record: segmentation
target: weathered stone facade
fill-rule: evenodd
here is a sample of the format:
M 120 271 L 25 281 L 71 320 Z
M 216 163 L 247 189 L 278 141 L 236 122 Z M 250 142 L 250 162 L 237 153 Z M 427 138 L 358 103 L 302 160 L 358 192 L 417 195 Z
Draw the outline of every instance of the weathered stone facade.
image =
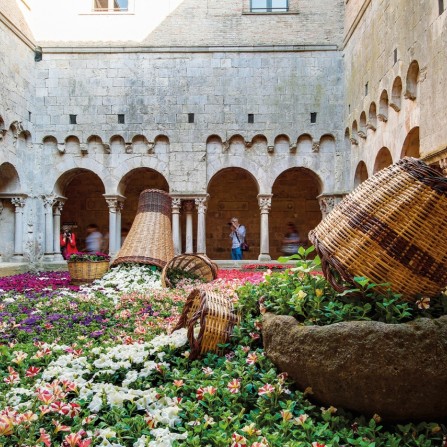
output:
M 120 228 L 132 225 L 139 193 L 147 187 L 168 190 L 174 199 L 173 215 L 178 222 L 177 251 L 203 251 L 215 260 L 229 258 L 228 220 L 235 214 L 247 227 L 251 259 L 274 259 L 281 253 L 281 241 L 287 220 L 296 223 L 303 239 L 328 210 L 328 204 L 334 204 L 363 177 L 372 174 L 371 166 L 383 157 L 382 166 L 389 161 L 381 146 L 392 147 L 394 162 L 406 137 L 419 154 L 419 134 L 424 137 L 424 155 L 446 144 L 445 128 L 435 137 L 421 128 L 434 129 L 433 121 L 421 107 L 438 88 L 427 67 L 441 68 L 434 55 L 421 54 L 417 78 L 418 97 L 405 101 L 412 106 L 404 108 L 397 119 L 390 115 L 387 123 L 370 122 L 363 138 L 352 124 L 364 108 L 363 92 L 366 76 L 371 96 L 377 96 L 384 73 L 391 79 L 390 68 L 382 57 L 372 71 L 365 47 L 376 44 L 366 24 L 387 12 L 373 10 L 368 1 L 290 0 L 288 13 L 250 13 L 249 1 L 171 0 L 158 10 L 155 1 L 130 0 L 130 13 L 92 14 L 89 0 L 81 1 L 75 10 L 53 5 L 51 26 L 45 18 L 45 5 L 34 0 L 5 0 L 0 6 L 0 131 L 0 196 L 3 205 L 0 215 L 0 251 L 4 260 L 59 258 L 57 235 L 61 222 L 76 222 L 81 247 L 86 226 L 94 220 L 104 233 L 115 228 L 109 247 L 113 255 L 119 249 Z M 434 19 L 434 6 L 416 6 L 410 11 L 414 19 L 431 14 L 437 35 L 422 26 L 416 29 L 426 41 L 433 38 L 438 53 L 445 30 L 445 13 Z M 406 49 L 415 32 L 402 30 L 401 47 Z M 424 75 L 432 89 L 425 93 L 420 87 Z M 354 174 L 363 161 L 365 166 L 360 176 Z M 397 0 L 388 0 L 399 11 Z M 438 110 L 445 98 L 438 97 Z M 343 41 L 343 19 L 347 30 Z M 440 110 L 437 123 L 444 120 Z

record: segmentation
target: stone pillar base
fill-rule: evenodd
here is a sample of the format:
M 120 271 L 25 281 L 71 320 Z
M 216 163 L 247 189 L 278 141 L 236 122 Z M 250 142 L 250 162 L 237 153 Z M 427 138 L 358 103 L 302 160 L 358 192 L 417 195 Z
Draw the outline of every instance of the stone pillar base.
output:
M 271 261 L 271 256 L 267 254 L 260 254 L 258 258 L 258 261 L 261 262 L 266 262 Z
M 43 262 L 51 262 L 55 260 L 54 254 L 44 254 L 43 258 Z
M 59 261 L 57 262 L 64 261 L 64 259 L 62 255 L 63 254 L 57 253 L 56 252 L 53 256 L 53 261 Z
M 10 258 L 10 262 L 19 263 L 23 263 L 25 262 L 25 258 L 24 258 L 23 254 L 15 254 Z

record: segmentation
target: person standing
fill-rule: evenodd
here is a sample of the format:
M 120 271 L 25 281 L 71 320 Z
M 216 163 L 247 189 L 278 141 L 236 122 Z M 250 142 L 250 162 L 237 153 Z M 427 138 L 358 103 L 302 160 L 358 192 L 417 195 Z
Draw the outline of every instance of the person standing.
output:
M 79 252 L 76 245 L 76 238 L 75 234 L 71 230 L 71 226 L 62 226 L 62 233 L 60 236 L 60 246 L 62 250 L 62 254 L 64 259 L 68 259 L 71 254 Z
M 89 224 L 87 228 L 87 236 L 85 241 L 86 245 L 85 251 L 89 253 L 96 253 L 101 251 L 103 236 L 99 231 L 98 225 L 94 224 Z
M 228 224 L 232 228 L 229 237 L 232 239 L 231 257 L 232 260 L 242 260 L 242 252 L 241 245 L 245 240 L 246 233 L 246 229 L 244 225 L 239 224 L 238 218 L 233 217 Z
M 301 242 L 297 228 L 293 222 L 289 222 L 287 226 L 287 231 L 282 242 L 283 243 L 282 247 L 282 251 L 285 256 L 290 256 L 297 253 L 299 248 L 300 242 Z

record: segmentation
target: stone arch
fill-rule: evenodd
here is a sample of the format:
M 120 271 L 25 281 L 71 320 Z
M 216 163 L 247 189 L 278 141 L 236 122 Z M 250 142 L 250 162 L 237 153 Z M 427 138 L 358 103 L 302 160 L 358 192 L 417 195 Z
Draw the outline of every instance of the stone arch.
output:
M 313 137 L 309 134 L 303 134 L 298 137 L 297 142 L 297 152 L 301 154 L 302 153 L 312 153 L 313 141 Z
M 208 137 L 206 141 L 206 148 L 207 154 L 211 155 L 216 154 L 220 154 L 222 153 L 223 145 L 222 139 L 219 135 L 215 134 L 213 134 Z
M 262 134 L 256 134 L 252 139 L 252 146 L 253 150 L 257 153 L 265 153 L 267 150 L 268 145 L 268 141 L 266 136 Z
M 152 151 L 149 144 L 149 150 L 148 148 L 149 153 L 166 154 L 170 153 L 170 141 L 168 136 L 163 134 L 159 134 L 161 135 L 157 135 L 154 139 L 154 147 Z
M 409 157 L 420 158 L 420 144 L 419 127 L 413 127 L 407 135 L 403 144 L 401 153 L 400 158 Z
M 126 144 L 124 138 L 120 135 L 113 135 L 109 140 L 109 142 L 110 152 L 115 154 L 124 153 L 125 153 Z
M 406 88 L 404 96 L 406 99 L 415 100 L 417 97 L 417 91 L 420 71 L 418 62 L 415 60 L 411 62 L 411 63 L 408 69 L 406 79 Z
M 359 124 L 358 135 L 362 138 L 366 138 L 367 136 L 367 129 L 366 127 L 367 123 L 366 114 L 363 110 L 361 114 L 360 113 Z
M 21 192 L 21 185 L 18 173 L 16 169 L 10 162 L 5 162 L 0 165 L 0 193 L 5 194 L 16 194 Z
M 91 170 L 83 168 L 74 168 L 65 172 L 57 179 L 53 190 L 55 195 L 61 197 L 65 197 L 65 201 L 61 213 L 61 223 L 68 222 L 74 222 L 76 226 L 74 228 L 77 238 L 77 249 L 82 250 L 85 246 L 86 229 L 88 225 L 92 223 L 97 224 L 103 234 L 108 233 L 109 217 L 108 205 L 104 197 L 105 191 L 105 185 L 99 176 Z
M 65 142 L 65 152 L 69 154 L 78 154 L 80 150 L 81 145 L 80 140 L 77 135 L 70 135 L 66 137 Z
M 373 101 L 370 105 L 368 113 L 368 119 L 366 127 L 371 130 L 375 131 L 377 127 L 377 118 L 376 103 L 374 102 Z
M 285 154 L 289 152 L 290 148 L 290 137 L 284 134 L 281 134 L 277 136 L 276 137 L 274 141 L 274 149 L 276 153 L 278 153 Z
M 393 82 L 391 100 L 388 105 L 393 108 L 397 113 L 401 110 L 402 88 L 402 81 L 400 76 L 397 76 Z
M 368 179 L 368 174 L 367 167 L 364 161 L 360 161 L 357 166 L 355 173 L 354 180 L 354 189 L 358 186 L 364 181 Z
M 117 191 L 119 195 L 125 197 L 121 220 L 122 220 L 122 228 L 130 229 L 136 214 L 138 205 L 139 197 L 142 191 L 146 189 L 158 189 L 169 193 L 169 185 L 166 179 L 162 174 L 155 170 L 147 167 L 141 167 L 133 169 L 125 174 L 121 179 L 118 185 Z
M 207 254 L 212 259 L 229 259 L 231 246 L 229 235 L 229 228 L 227 224 L 232 217 L 237 217 L 241 223 L 245 225 L 247 230 L 247 238 L 250 244 L 250 251 L 248 255 L 250 259 L 258 259 L 260 247 L 260 213 L 257 196 L 259 192 L 259 186 L 257 180 L 249 170 L 238 168 L 225 168 L 215 173 L 208 183 L 207 191 L 209 195 L 207 214 Z
M 319 152 L 322 153 L 335 153 L 335 137 L 331 134 L 325 134 L 321 136 L 319 143 Z
M 126 153 L 130 153 L 143 154 L 147 153 L 150 149 L 148 140 L 145 136 L 141 134 L 138 134 L 133 137 L 131 141 L 131 145 L 126 145 Z
M 383 90 L 380 97 L 379 104 L 379 110 L 378 119 L 383 122 L 387 122 L 388 118 L 388 107 L 389 105 L 388 94 L 387 90 Z
M 42 140 L 42 144 L 44 152 L 44 153 L 49 154 L 60 154 L 59 146 L 56 137 L 55 137 L 51 135 L 46 135 Z M 62 148 L 62 153 L 65 149 L 66 148 Z
M 352 124 L 352 127 L 350 140 L 353 145 L 358 145 L 359 138 L 358 131 L 358 127 L 357 122 L 355 119 Z
M 272 187 L 272 203 L 269 218 L 269 227 L 270 253 L 273 260 L 281 256 L 281 246 L 285 231 L 287 222 L 293 222 L 296 226 L 299 232 L 301 239 L 305 243 L 307 239 L 307 235 L 310 230 L 316 227 L 321 220 L 322 216 L 317 197 L 322 193 L 322 182 L 318 175 L 309 169 L 301 167 L 295 167 L 283 171 L 275 180 Z
M 97 135 L 92 135 L 87 138 L 86 146 L 87 148 L 87 152 L 93 154 L 100 154 L 104 153 L 104 145 L 101 137 Z
M 381 170 L 391 165 L 393 162 L 390 150 L 386 147 L 382 147 L 379 151 L 376 157 L 374 165 L 373 173 L 375 174 Z

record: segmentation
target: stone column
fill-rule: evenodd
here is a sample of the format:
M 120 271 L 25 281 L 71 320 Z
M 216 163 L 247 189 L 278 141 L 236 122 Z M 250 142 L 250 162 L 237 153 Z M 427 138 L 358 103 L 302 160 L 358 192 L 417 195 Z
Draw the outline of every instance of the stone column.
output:
M 61 223 L 61 212 L 64 205 L 64 201 L 57 200 L 53 211 L 53 228 L 54 230 L 53 239 L 54 261 L 64 261 L 63 257 L 61 253 L 60 241 Z
M 109 209 L 109 254 L 112 258 L 116 255 L 117 249 L 117 210 L 119 206 L 119 202 L 117 199 L 107 198 L 106 201 L 108 205 Z
M 339 193 L 335 194 L 323 194 L 317 197 L 322 215 L 323 220 L 333 209 L 343 198 L 346 194 L 342 194 Z
M 55 198 L 52 196 L 42 196 L 43 200 L 45 213 L 45 238 L 44 261 L 54 261 L 54 242 L 53 219 L 53 206 L 55 202 Z
M 261 219 L 260 224 L 261 228 L 260 241 L 260 254 L 258 260 L 262 262 L 269 261 L 272 259 L 269 253 L 269 213 L 271 206 L 271 201 L 272 195 L 258 195 L 258 201 L 260 208 Z
M 195 202 L 197 209 L 198 214 L 197 231 L 197 248 L 196 252 L 199 254 L 206 254 L 206 226 L 205 219 L 207 206 L 206 208 L 207 197 L 195 198 Z
M 11 198 L 11 202 L 15 207 L 15 224 L 14 247 L 14 255 L 11 260 L 17 262 L 24 262 L 23 251 L 23 211 L 25 204 L 25 199 L 21 197 Z
M 181 238 L 180 223 L 180 218 L 181 198 L 172 198 L 172 231 L 174 250 L 174 254 L 177 255 L 181 254 L 182 250 Z
M 184 208 L 186 215 L 186 241 L 185 254 L 189 254 L 193 253 L 193 220 L 194 200 L 186 200 L 184 203 Z
M 121 218 L 122 216 L 123 202 L 119 200 L 116 209 L 116 243 L 115 241 L 116 252 L 117 254 L 121 246 L 121 234 L 122 222 Z

